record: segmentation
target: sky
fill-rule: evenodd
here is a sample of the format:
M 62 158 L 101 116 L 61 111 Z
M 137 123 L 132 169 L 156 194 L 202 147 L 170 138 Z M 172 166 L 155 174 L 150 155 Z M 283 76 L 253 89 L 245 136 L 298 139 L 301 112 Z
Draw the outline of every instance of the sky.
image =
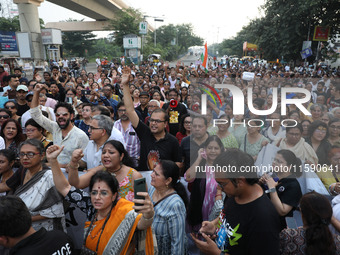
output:
M 138 9 L 145 15 L 157 17 L 164 19 L 164 22 L 157 22 L 156 27 L 169 24 L 175 24 L 192 23 L 195 34 L 203 38 L 208 44 L 219 43 L 223 40 L 235 36 L 237 32 L 241 30 L 243 26 L 248 24 L 251 19 L 262 16 L 259 7 L 264 4 L 265 0 L 241 0 L 237 1 L 225 0 L 211 0 L 207 1 L 199 0 L 173 0 L 169 1 L 139 0 L 122 0 L 131 7 Z M 45 23 L 50 22 L 55 22 L 68 19 L 69 18 L 91 20 L 91 19 L 69 10 L 46 1 L 44 1 L 39 8 L 39 16 L 43 19 Z M 95 32 L 100 37 L 105 37 L 109 32 Z M 148 20 L 151 26 L 155 27 L 155 23 L 151 17 Z

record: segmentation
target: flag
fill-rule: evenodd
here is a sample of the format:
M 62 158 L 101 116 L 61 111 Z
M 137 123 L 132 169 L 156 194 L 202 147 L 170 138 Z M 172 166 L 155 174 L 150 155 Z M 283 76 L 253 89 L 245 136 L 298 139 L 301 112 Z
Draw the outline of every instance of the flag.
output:
M 205 72 L 208 72 L 208 54 L 207 43 L 205 43 L 205 50 L 203 55 L 203 52 L 201 56 L 202 64 L 203 69 L 204 67 Z

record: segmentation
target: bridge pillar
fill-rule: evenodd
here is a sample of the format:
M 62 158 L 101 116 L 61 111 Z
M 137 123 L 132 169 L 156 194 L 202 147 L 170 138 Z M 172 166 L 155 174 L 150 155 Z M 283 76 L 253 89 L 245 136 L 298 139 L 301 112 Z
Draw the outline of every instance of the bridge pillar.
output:
M 17 4 L 18 6 L 20 26 L 21 32 L 27 32 L 29 33 L 32 45 L 32 56 L 35 61 L 39 61 L 44 59 L 43 48 L 41 36 L 40 24 L 39 20 L 38 7 L 43 0 L 14 0 L 13 2 Z

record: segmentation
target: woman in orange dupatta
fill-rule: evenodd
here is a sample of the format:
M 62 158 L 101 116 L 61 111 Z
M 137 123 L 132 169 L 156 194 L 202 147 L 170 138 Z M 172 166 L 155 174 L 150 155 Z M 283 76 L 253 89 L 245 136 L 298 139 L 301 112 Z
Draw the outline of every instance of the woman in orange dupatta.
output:
M 142 204 L 141 206 L 135 206 L 134 203 L 126 200 L 124 198 L 118 199 L 118 191 L 119 185 L 117 180 L 110 173 L 103 171 L 97 172 L 91 179 L 89 188 L 90 195 L 82 190 L 72 187 L 60 169 L 57 158 L 63 148 L 56 145 L 48 147 L 46 152 L 46 156 L 51 166 L 54 182 L 57 189 L 68 201 L 74 204 L 87 214 L 88 221 L 85 224 L 85 247 L 100 254 L 143 254 L 150 255 L 157 254 L 153 246 L 157 244 L 153 240 L 151 226 L 154 214 L 154 210 L 149 196 L 147 192 L 139 192 L 138 195 L 145 196 L 144 200 L 134 199 L 134 202 Z M 137 214 L 134 209 L 139 210 Z M 143 230 L 137 231 L 135 236 L 135 230 Z

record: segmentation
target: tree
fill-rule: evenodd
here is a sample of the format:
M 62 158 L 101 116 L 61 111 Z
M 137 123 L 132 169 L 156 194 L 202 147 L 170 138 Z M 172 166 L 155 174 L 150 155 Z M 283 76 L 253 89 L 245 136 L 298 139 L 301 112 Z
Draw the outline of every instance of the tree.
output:
M 66 54 L 66 55 L 71 56 L 84 56 L 85 54 L 85 50 L 91 51 L 94 43 L 94 38 L 96 37 L 92 32 L 75 31 L 71 32 L 62 32 L 63 47 Z M 66 22 L 78 21 L 79 20 L 68 19 L 70 20 L 66 20 Z
M 15 16 L 12 18 L 8 18 L 0 17 L 0 31 L 12 31 L 17 32 L 15 31 L 20 31 L 20 27 L 19 16 Z M 44 22 L 41 18 L 39 19 L 40 23 L 40 27 L 43 28 L 44 28 Z
M 109 28 L 115 31 L 111 34 L 109 34 L 113 37 L 114 41 L 114 44 L 118 46 L 123 50 L 123 37 L 126 35 L 130 34 L 134 34 L 138 35 L 139 33 L 139 22 L 143 21 L 143 16 L 139 10 L 132 8 L 128 8 L 116 14 L 116 18 L 112 20 L 110 25 Z
M 246 41 L 257 44 L 263 53 L 265 58 L 271 60 L 282 58 L 287 61 L 292 60 L 301 59 L 300 53 L 303 41 L 307 40 L 308 32 L 310 35 L 309 41 L 313 36 L 314 26 L 331 26 L 333 35 L 340 32 L 340 2 L 337 0 L 267 0 L 263 6 L 264 16 L 253 20 L 239 31 L 235 37 L 230 39 L 224 40 L 220 45 L 220 51 L 229 55 L 234 54 L 241 55 L 243 42 Z M 312 51 L 316 54 L 316 49 L 318 42 L 312 42 Z M 326 50 L 323 54 L 327 54 Z
M 191 24 L 186 24 L 176 25 L 171 24 L 159 27 L 156 32 L 157 40 L 157 48 L 162 48 L 164 52 L 162 57 L 168 60 L 172 60 L 176 58 L 181 54 L 187 52 L 188 48 L 191 46 L 199 45 L 203 45 L 203 39 L 197 36 L 193 33 L 193 29 Z M 153 40 L 154 36 L 154 32 L 151 32 L 148 38 L 149 48 L 152 49 L 154 42 Z M 175 38 L 176 45 L 172 45 L 171 43 Z M 151 53 L 156 53 L 155 51 Z
M 107 57 L 116 57 L 124 55 L 120 47 L 111 42 L 106 38 L 99 38 L 101 39 L 94 40 L 94 44 L 91 51 L 89 51 L 89 55 L 94 56 L 99 56 L 100 58 Z

